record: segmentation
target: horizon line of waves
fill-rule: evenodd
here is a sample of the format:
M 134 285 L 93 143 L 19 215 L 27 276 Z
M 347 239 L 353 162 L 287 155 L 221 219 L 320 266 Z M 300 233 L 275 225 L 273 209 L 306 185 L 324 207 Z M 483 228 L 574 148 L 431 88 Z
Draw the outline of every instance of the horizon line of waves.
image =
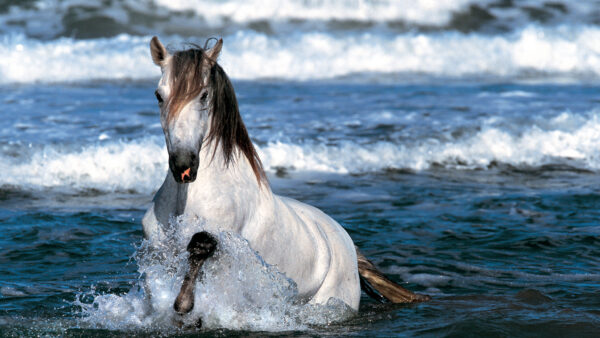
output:
M 579 81 L 600 80 L 600 28 L 587 26 L 547 28 L 532 25 L 513 33 L 501 35 L 466 34 L 452 32 L 432 33 L 407 33 L 394 35 L 367 33 L 337 36 L 320 32 L 309 32 L 280 36 L 275 36 L 249 31 L 241 31 L 226 37 L 220 62 L 232 79 L 247 80 L 276 79 L 295 81 L 333 79 L 359 74 L 376 74 L 375 79 L 392 75 L 397 80 L 409 80 L 420 76 L 456 79 L 475 77 L 485 77 L 515 80 L 564 78 Z M 46 41 L 36 40 L 17 34 L 0 36 L 0 64 L 1 84 L 22 83 L 54 83 L 99 80 L 135 80 L 157 78 L 161 72 L 150 60 L 148 45 L 149 37 L 122 35 L 112 38 L 77 40 L 68 38 Z M 162 39 L 169 45 L 184 40 L 178 36 Z M 373 81 L 374 76 L 367 76 L 365 81 Z M 355 76 L 359 81 L 363 76 Z

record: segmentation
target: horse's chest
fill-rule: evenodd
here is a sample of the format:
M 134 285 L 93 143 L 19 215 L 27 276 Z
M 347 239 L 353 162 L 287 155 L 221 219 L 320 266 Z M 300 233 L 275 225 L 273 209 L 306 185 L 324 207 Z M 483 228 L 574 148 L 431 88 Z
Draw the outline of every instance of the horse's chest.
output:
M 168 178 L 155 199 L 155 208 L 156 216 L 159 223 L 166 225 L 171 217 L 177 217 L 182 215 L 186 218 L 192 220 L 199 220 L 204 223 L 205 227 L 217 231 L 226 231 L 239 232 L 246 224 L 250 215 L 257 205 L 257 196 L 252 194 L 251 189 L 236 189 L 236 185 L 217 179 L 213 176 L 205 175 L 204 180 L 198 180 L 191 184 L 179 185 Z
M 241 206 L 240 196 L 234 192 L 228 191 L 227 187 L 220 187 L 213 185 L 210 185 L 192 189 L 188 193 L 183 213 L 189 216 L 195 216 L 204 220 L 211 225 L 217 225 L 223 230 L 228 229 L 235 230 L 242 226 L 245 219 L 244 214 L 245 207 Z

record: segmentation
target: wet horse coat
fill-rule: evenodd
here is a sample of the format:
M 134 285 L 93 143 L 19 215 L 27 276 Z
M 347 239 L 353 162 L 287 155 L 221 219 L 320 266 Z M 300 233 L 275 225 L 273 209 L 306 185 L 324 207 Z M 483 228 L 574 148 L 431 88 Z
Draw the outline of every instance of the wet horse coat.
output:
M 300 298 L 313 304 L 324 304 L 331 298 L 340 299 L 353 309 L 358 309 L 362 285 L 368 294 L 382 300 L 396 302 L 426 301 L 428 297 L 415 294 L 390 281 L 356 250 L 351 238 L 338 223 L 318 209 L 298 201 L 273 194 L 266 179 L 260 160 L 249 137 L 240 115 L 234 90 L 226 74 L 216 61 L 223 42 L 219 39 L 213 48 L 206 50 L 198 47 L 170 54 L 155 36 L 150 43 L 153 61 L 161 68 L 162 76 L 155 92 L 161 112 L 161 121 L 169 154 L 169 166 L 170 170 L 142 221 L 145 238 L 155 243 L 164 237 L 165 227 L 171 217 L 176 216 L 193 221 L 180 224 L 192 224 L 199 219 L 205 226 L 206 234 L 196 238 L 205 238 L 205 242 L 192 240 L 188 247 L 190 268 L 174 307 L 181 314 L 193 308 L 193 291 L 197 272 L 207 255 L 194 256 L 193 251 L 207 245 L 214 250 L 209 233 L 226 231 L 241 234 L 268 264 L 274 265 L 296 283 Z
M 353 309 L 359 309 L 360 285 L 355 247 L 348 234 L 337 222 L 319 210 L 298 201 L 273 194 L 264 175 L 262 168 L 239 115 L 233 87 L 220 66 L 215 62 L 221 47 L 221 40 L 210 50 L 193 49 L 170 55 L 157 39 L 153 39 L 151 45 L 154 60 L 161 68 L 162 74 L 156 94 L 161 108 L 161 120 L 169 153 L 170 170 L 143 220 L 144 236 L 151 241 L 159 239 L 170 217 L 177 216 L 205 222 L 208 232 L 228 231 L 241 234 L 264 259 L 296 282 L 300 297 L 312 303 L 325 303 L 332 297 L 342 300 Z M 197 93 L 190 89 L 195 85 Z M 182 81 L 190 82 L 182 86 Z M 185 68 L 188 72 L 180 73 Z

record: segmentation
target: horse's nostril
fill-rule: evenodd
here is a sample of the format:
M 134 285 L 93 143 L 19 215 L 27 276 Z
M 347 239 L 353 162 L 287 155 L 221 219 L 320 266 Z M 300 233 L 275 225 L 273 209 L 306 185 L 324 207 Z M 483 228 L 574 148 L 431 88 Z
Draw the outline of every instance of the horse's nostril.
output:
M 191 179 L 190 172 L 190 170 L 192 169 L 188 168 L 181 174 L 181 181 L 184 182 L 185 182 L 185 178 Z

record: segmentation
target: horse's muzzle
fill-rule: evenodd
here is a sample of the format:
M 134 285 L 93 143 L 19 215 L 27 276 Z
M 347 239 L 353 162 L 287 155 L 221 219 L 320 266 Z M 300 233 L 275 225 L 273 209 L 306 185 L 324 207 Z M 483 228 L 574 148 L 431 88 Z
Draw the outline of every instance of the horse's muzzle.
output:
M 176 153 L 170 154 L 169 159 L 169 166 L 172 174 L 174 178 L 177 183 L 190 183 L 195 181 L 197 174 L 198 167 L 199 163 L 197 154 L 190 152 L 184 153 Z

